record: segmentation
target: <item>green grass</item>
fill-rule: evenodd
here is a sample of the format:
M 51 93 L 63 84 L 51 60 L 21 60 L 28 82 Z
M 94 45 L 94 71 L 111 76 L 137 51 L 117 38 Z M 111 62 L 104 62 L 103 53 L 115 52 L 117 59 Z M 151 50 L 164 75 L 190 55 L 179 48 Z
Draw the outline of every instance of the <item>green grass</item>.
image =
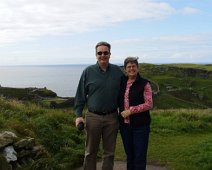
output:
M 155 164 L 153 163 L 164 165 L 169 168 L 171 169 L 180 170 L 208 170 L 212 168 L 212 134 L 210 133 L 181 134 L 173 135 L 168 135 L 153 133 L 151 133 L 150 138 L 148 157 L 149 162 Z
M 38 105 L 27 102 L 22 102 L 15 100 L 5 100 L 4 98 L 0 98 L 0 131 L 7 130 L 15 132 L 20 138 L 29 136 L 30 137 L 34 137 L 37 143 L 43 146 L 46 155 L 43 157 L 35 161 L 28 169 L 45 169 L 45 167 L 52 168 L 55 170 L 68 170 L 78 166 L 82 165 L 84 152 L 84 133 L 77 131 L 74 125 L 74 114 L 72 109 L 50 109 L 44 108 Z M 152 110 L 151 113 L 152 118 L 150 138 L 148 154 L 148 163 L 163 165 L 170 169 L 181 170 L 210 170 L 212 167 L 212 109 L 170 109 L 168 110 Z M 126 158 L 121 139 L 119 134 L 117 141 L 115 160 L 125 160 Z M 102 153 L 100 149 L 99 155 L 100 157 Z
M 44 99 L 39 102 L 42 106 L 47 107 L 49 107 L 51 102 L 62 103 L 68 99 L 64 99 L 59 97 L 54 97 L 56 98 L 48 98 Z
M 38 159 L 32 164 L 30 169 L 35 169 L 44 170 L 46 166 L 49 169 L 53 168 L 54 170 L 71 169 L 76 166 L 80 164 L 83 160 L 84 150 L 84 135 L 77 130 L 74 125 L 74 114 L 72 109 L 67 110 L 63 109 L 58 110 L 42 108 L 41 106 L 31 103 L 27 102 L 22 102 L 15 100 L 5 100 L 4 98 L 0 98 L 0 131 L 8 130 L 16 133 L 19 138 L 31 137 L 35 138 L 36 142 L 44 148 L 44 153 L 46 153 L 44 157 Z
M 210 109 L 205 110 L 197 109 L 175 109 L 171 110 L 152 110 L 152 118 L 150 138 L 148 153 L 148 163 L 153 164 L 165 166 L 170 169 L 181 170 L 210 170 L 212 167 L 212 110 Z M 120 135 L 118 137 L 116 151 L 116 160 L 125 160 L 125 155 Z

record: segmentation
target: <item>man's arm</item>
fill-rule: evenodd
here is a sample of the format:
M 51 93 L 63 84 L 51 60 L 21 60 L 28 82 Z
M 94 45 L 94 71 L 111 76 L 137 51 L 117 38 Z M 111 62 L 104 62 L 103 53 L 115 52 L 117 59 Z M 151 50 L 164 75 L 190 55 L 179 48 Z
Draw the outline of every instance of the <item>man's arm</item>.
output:
M 76 127 L 80 122 L 84 122 L 84 120 L 82 116 L 83 109 L 85 105 L 86 101 L 86 92 L 85 88 L 86 90 L 85 83 L 86 77 L 85 70 L 84 70 L 79 81 L 78 88 L 77 86 L 77 91 L 75 97 L 75 104 L 74 106 L 75 112 L 76 118 L 77 116 L 75 123 L 76 123 Z

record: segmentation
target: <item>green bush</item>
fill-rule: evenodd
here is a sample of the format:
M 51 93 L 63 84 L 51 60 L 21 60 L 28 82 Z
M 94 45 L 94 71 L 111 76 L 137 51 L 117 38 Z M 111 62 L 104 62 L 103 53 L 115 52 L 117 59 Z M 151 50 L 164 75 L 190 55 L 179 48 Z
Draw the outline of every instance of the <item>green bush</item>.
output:
M 46 157 L 40 158 L 33 163 L 31 169 L 60 169 L 63 167 L 62 169 L 73 169 L 74 166 L 80 165 L 83 160 L 84 150 L 84 135 L 75 128 L 73 119 L 74 117 L 73 111 L 71 109 L 67 110 L 63 110 L 45 109 L 35 104 L 27 102 L 22 102 L 14 100 L 5 100 L 4 98 L 0 98 L 0 131 L 5 130 L 9 130 L 13 131 L 20 137 L 34 137 L 37 143 L 41 144 L 45 149 L 47 153 L 48 153 Z M 25 169 L 30 168 L 31 167 L 25 167 Z

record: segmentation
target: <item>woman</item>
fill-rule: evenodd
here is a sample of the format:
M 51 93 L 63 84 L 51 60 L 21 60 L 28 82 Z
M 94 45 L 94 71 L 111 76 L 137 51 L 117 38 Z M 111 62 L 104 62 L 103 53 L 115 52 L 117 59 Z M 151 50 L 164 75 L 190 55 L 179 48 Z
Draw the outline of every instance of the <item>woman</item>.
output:
M 124 68 L 126 75 L 122 80 L 121 85 L 121 89 L 119 99 L 119 107 L 120 115 L 119 113 L 120 123 L 120 131 L 125 150 L 127 157 L 127 170 L 146 170 L 146 162 L 148 143 L 150 128 L 150 124 L 151 120 L 149 110 L 153 107 L 152 94 L 151 86 L 149 81 L 143 78 L 139 74 L 138 61 L 138 57 L 127 57 L 124 62 Z

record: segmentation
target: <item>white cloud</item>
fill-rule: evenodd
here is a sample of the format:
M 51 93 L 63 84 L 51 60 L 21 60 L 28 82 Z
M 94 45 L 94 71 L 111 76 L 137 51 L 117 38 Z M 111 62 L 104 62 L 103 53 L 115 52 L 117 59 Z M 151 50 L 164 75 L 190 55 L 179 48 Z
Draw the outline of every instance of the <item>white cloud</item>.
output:
M 195 45 L 196 44 L 204 44 L 206 45 L 210 43 L 212 39 L 211 36 L 212 38 L 212 33 L 199 34 L 197 33 L 198 34 L 186 35 L 178 35 L 178 36 L 176 35 L 168 36 L 154 37 L 153 40 L 154 41 L 162 42 L 167 43 L 171 43 L 175 44 L 178 43 L 191 44 Z
M 122 22 L 135 19 L 156 19 L 165 17 L 175 11 L 169 4 L 150 1 L 148 0 L 110 0 L 106 1 L 96 0 L 57 0 L 15 0 L 17 1 L 9 0 L 0 0 L 0 44 L 4 44 L 33 39 L 40 36 L 49 35 L 71 34 L 79 32 L 83 32 L 93 30 L 119 22 Z
M 182 13 L 187 15 L 190 14 L 195 14 L 200 12 L 200 10 L 195 8 L 190 7 L 186 7 L 181 10 Z
M 143 45 L 148 44 L 174 44 L 179 43 L 194 44 L 198 44 L 211 45 L 212 38 L 212 33 L 206 33 L 202 34 L 198 33 L 197 34 L 183 35 L 171 35 L 155 37 L 151 37 L 139 39 L 140 38 L 124 39 L 120 39 L 113 41 L 114 44 L 123 45 L 138 44 L 138 43 Z
M 207 34 L 199 34 L 172 36 L 151 37 L 140 39 L 120 39 L 113 42 L 114 46 L 121 46 L 125 49 L 124 53 L 120 48 L 120 51 L 116 51 L 114 55 L 116 56 L 117 60 L 123 61 L 123 56 L 127 57 L 128 56 L 138 56 L 141 62 L 160 63 L 183 62 L 190 62 L 188 63 L 197 62 L 212 62 L 211 56 L 212 52 L 212 46 L 211 41 L 212 43 L 212 38 L 211 32 Z

